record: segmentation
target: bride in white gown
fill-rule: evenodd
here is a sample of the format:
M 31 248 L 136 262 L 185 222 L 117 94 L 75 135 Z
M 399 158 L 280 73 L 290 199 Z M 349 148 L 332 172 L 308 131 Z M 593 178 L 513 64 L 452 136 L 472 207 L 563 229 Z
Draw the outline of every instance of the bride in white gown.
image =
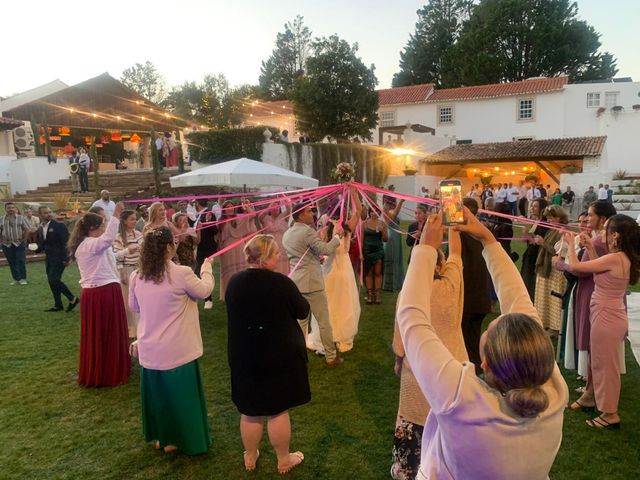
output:
M 330 320 L 333 332 L 333 338 L 339 352 L 345 352 L 353 349 L 353 342 L 358 330 L 359 317 L 361 312 L 359 291 L 349 254 L 351 234 L 356 229 L 360 216 L 362 206 L 356 189 L 352 188 L 350 197 L 354 199 L 355 209 L 350 218 L 343 226 L 345 234 L 340 244 L 333 255 L 325 260 L 323 267 L 325 278 L 325 290 L 328 303 Z M 312 318 L 311 325 L 312 329 L 308 339 L 308 347 L 316 352 L 321 353 L 322 348 L 316 321 Z M 333 234 L 333 229 L 337 221 L 329 221 L 323 233 L 326 238 L 331 238 Z

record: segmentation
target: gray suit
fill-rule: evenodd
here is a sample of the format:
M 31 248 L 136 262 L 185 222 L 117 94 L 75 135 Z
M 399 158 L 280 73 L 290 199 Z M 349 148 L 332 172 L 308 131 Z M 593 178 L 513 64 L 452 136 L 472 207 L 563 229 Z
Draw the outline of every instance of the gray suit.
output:
M 321 340 L 325 350 L 326 361 L 331 361 L 336 358 L 336 350 L 333 338 L 324 283 L 324 279 L 321 267 L 320 255 L 332 255 L 340 243 L 340 239 L 335 235 L 328 243 L 321 240 L 314 229 L 300 222 L 295 222 L 283 235 L 283 244 L 288 256 L 291 269 L 295 269 L 291 277 L 311 306 L 311 312 L 315 316 L 318 323 Z M 306 339 L 310 316 L 299 322 Z

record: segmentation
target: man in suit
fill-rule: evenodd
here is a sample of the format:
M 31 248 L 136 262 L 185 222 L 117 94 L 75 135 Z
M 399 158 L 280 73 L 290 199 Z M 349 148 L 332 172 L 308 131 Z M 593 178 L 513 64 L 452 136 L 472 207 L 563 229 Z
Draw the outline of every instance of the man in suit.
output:
M 65 269 L 68 258 L 67 251 L 67 242 L 69 237 L 69 233 L 66 225 L 53 219 L 52 211 L 47 207 L 41 206 L 38 212 L 41 220 L 41 224 L 38 233 L 38 241 L 39 251 L 44 251 L 46 256 L 45 263 L 48 282 L 54 298 L 54 306 L 44 311 L 51 312 L 63 311 L 63 306 L 61 296 L 63 295 L 69 300 L 69 304 L 67 308 L 68 312 L 74 309 L 79 303 L 79 298 L 75 297 L 61 279 L 63 273 Z
M 477 374 L 482 374 L 479 343 L 482 330 L 482 325 L 486 315 L 492 311 L 490 288 L 490 276 L 482 253 L 483 247 L 481 243 L 465 233 L 461 233 L 461 255 L 464 267 L 463 272 L 463 281 L 464 289 L 462 322 L 461 326 L 466 349 L 471 362 L 475 364 Z M 462 203 L 470 210 L 473 215 L 477 215 L 478 205 L 474 199 L 465 198 Z
M 295 204 L 292 216 L 295 223 L 284 233 L 283 244 L 288 256 L 292 273 L 291 278 L 296 284 L 302 294 L 311 306 L 311 312 L 315 317 L 318 323 L 320 336 L 325 352 L 325 359 L 327 367 L 331 368 L 339 365 L 343 362 L 343 358 L 337 356 L 330 319 L 321 264 L 321 255 L 330 255 L 336 250 L 344 233 L 340 227 L 336 227 L 334 237 L 328 242 L 322 241 L 311 226 L 314 221 L 314 216 L 311 206 L 307 204 Z M 310 316 L 305 319 L 299 321 L 306 340 Z

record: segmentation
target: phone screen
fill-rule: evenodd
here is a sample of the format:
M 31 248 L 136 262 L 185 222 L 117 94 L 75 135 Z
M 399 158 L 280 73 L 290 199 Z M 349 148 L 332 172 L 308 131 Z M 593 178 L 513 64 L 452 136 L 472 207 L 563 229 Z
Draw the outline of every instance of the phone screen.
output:
M 454 181 L 444 181 L 440 182 L 440 194 L 443 213 L 443 224 L 448 225 L 465 223 L 462 199 L 463 199 L 461 185 L 460 181 L 452 180 Z

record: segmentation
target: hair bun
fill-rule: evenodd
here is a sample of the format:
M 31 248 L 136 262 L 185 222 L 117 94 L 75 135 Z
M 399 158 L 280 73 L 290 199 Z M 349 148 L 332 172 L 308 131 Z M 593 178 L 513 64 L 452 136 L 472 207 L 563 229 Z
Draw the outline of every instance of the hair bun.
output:
M 549 405 L 549 400 L 547 394 L 539 385 L 535 387 L 525 387 L 512 389 L 506 392 L 505 397 L 507 403 L 512 410 L 518 415 L 525 418 L 533 418 L 546 409 Z

